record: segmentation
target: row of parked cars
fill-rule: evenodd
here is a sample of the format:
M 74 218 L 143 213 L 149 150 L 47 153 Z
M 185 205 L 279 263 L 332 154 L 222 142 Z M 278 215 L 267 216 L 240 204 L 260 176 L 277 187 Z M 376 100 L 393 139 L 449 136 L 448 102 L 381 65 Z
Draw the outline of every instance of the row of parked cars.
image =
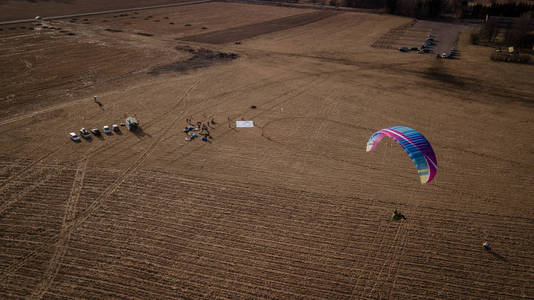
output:
M 437 58 L 454 58 L 457 54 L 457 52 L 455 48 L 453 47 L 448 54 L 446 53 L 445 52 L 440 55 L 439 53 L 437 54 L 436 55 Z
M 91 139 L 91 133 L 96 136 L 101 136 L 101 132 L 98 128 L 94 128 L 90 130 L 90 132 L 84 128 L 80 128 L 80 135 L 79 137 L 76 133 L 72 132 L 69 134 L 72 141 L 76 142 L 80 142 L 81 141 L 80 136 L 86 139 Z M 111 130 L 109 126 L 103 126 L 103 132 L 107 135 L 111 135 L 112 131 L 116 132 L 120 132 L 120 128 L 117 124 L 113 124 L 111 128 Z
M 434 44 L 435 46 L 435 38 L 433 35 L 429 34 L 423 45 L 422 45 L 420 49 L 417 47 L 413 47 L 409 48 L 407 47 L 403 47 L 399 48 L 399 51 L 404 52 L 415 51 L 419 54 L 422 54 L 430 52 L 430 46 L 431 48 Z
M 419 54 L 423 54 L 426 53 L 431 52 L 431 47 L 434 46 L 436 41 L 435 36 L 429 34 L 423 45 L 422 45 L 420 49 L 416 47 L 410 47 L 412 48 L 404 47 L 399 48 L 399 51 L 404 52 L 415 51 Z M 455 48 L 451 48 L 451 50 L 447 53 L 437 53 L 436 56 L 438 58 L 454 58 L 457 54 L 457 52 Z

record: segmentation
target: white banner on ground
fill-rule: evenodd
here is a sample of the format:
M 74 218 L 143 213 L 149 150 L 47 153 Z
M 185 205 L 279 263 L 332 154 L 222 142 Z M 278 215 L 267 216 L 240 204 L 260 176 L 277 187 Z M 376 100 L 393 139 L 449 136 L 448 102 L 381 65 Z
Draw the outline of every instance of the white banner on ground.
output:
M 250 128 L 254 127 L 254 125 L 253 121 L 236 121 L 236 127 L 239 128 Z

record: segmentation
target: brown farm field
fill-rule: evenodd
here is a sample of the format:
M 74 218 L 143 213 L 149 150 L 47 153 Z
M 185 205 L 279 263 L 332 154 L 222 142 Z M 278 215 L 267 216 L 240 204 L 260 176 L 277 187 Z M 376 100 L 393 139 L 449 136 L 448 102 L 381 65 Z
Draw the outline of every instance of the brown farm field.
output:
M 468 28 L 457 24 L 459 59 L 444 60 L 390 49 L 409 41 L 414 43 L 430 32 L 450 32 L 451 24 L 422 23 L 398 16 L 215 2 L 194 5 L 0 26 L 0 259 L 0 298 L 185 299 L 235 298 L 240 299 L 402 299 L 532 299 L 534 295 L 534 134 L 534 66 L 490 62 L 491 49 L 468 44 Z M 436 151 L 439 169 L 434 182 L 421 186 L 413 163 L 397 144 L 385 138 L 374 152 L 365 153 L 366 141 L 375 130 L 396 125 L 415 127 L 427 137 Z M 127 130 L 73 143 L 67 133 L 124 122 L 124 115 L 136 114 L 141 127 L 136 133 Z M 184 140 L 185 119 L 206 121 L 213 116 L 210 142 Z M 407 216 L 407 221 L 392 222 L 391 213 L 397 207 Z M 234 120 L 253 120 L 255 128 L 235 128 Z M 489 241 L 494 251 L 485 251 L 482 242 Z

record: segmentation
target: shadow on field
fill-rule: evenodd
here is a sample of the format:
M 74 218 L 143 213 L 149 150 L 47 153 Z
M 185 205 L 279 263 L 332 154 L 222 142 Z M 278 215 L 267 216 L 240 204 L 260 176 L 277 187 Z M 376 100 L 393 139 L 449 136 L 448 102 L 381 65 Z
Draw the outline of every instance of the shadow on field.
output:
M 142 137 L 146 136 L 151 137 L 151 135 L 143 131 L 144 130 L 140 127 L 139 127 L 135 130 L 131 131 L 134 135 L 138 137 Z
M 508 262 L 508 260 L 504 257 L 498 253 L 493 250 L 489 252 L 497 259 L 504 262 Z
M 534 106 L 534 102 L 531 93 L 519 91 L 516 89 L 512 89 L 508 86 L 492 82 L 485 82 L 475 78 L 458 75 L 450 72 L 443 64 L 447 63 L 440 59 L 435 61 L 432 66 L 423 71 L 418 73 L 420 77 L 437 82 L 433 87 L 439 89 L 452 90 L 461 92 L 466 89 L 476 93 L 479 97 L 468 96 L 462 93 L 462 98 L 471 101 L 497 101 L 500 103 L 520 103 L 525 105 Z M 427 86 L 427 83 L 421 83 L 419 84 Z M 485 95 L 485 97 L 480 97 L 481 95 Z
M 466 83 L 464 79 L 459 76 L 455 76 L 454 74 L 450 74 L 443 65 L 443 62 L 440 60 L 436 60 L 434 64 L 425 71 L 423 72 L 423 76 L 428 79 L 454 85 L 458 87 L 464 87 Z

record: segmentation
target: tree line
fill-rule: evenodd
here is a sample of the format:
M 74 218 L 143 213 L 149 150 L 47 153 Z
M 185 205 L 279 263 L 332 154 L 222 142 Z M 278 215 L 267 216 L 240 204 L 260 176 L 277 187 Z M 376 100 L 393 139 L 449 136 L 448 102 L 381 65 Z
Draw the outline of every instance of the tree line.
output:
M 484 18 L 488 15 L 489 16 L 518 17 L 534 12 L 534 4 L 530 3 L 493 3 L 490 5 L 484 5 L 480 4 L 472 5 L 467 5 L 465 0 L 461 9 L 462 10 L 461 15 L 464 18 Z
M 434 18 L 446 14 L 458 16 L 464 18 L 484 18 L 488 15 L 491 16 L 520 17 L 526 14 L 534 14 L 534 5 L 532 2 L 528 3 L 523 2 L 511 3 L 493 3 L 489 5 L 479 4 L 470 4 L 468 0 L 312 0 L 312 3 L 321 3 L 325 5 L 351 7 L 369 9 L 383 9 L 388 13 L 418 18 Z M 299 0 L 293 0 L 295 3 Z

